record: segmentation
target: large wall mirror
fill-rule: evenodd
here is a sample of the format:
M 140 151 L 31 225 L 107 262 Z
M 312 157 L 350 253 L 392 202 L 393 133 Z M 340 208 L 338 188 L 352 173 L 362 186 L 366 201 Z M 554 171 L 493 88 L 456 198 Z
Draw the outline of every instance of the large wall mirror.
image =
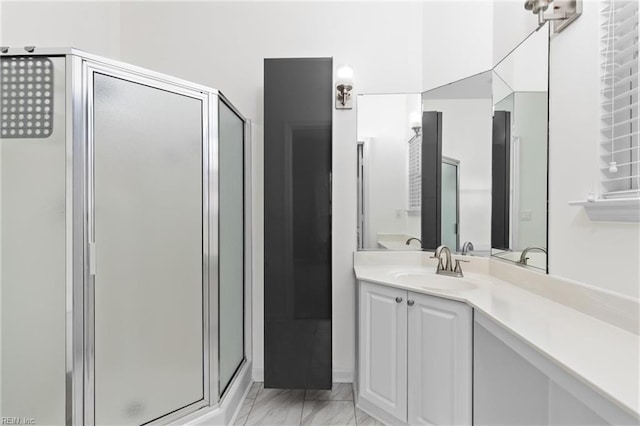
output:
M 488 255 L 546 271 L 547 222 L 548 25 L 530 35 L 489 70 L 419 94 L 366 94 L 358 96 L 358 250 L 431 250 L 446 244 L 452 251 L 477 256 Z
M 540 269 L 547 270 L 547 198 L 548 104 L 548 25 L 530 36 L 493 68 L 493 112 L 492 169 L 493 173 L 492 234 L 492 255 Z
M 421 126 L 421 94 L 388 94 L 362 95 L 358 97 L 358 245 L 358 249 L 410 249 L 420 249 L 421 212 L 419 208 L 420 196 L 419 190 L 421 169 L 419 159 L 421 138 L 418 132 Z

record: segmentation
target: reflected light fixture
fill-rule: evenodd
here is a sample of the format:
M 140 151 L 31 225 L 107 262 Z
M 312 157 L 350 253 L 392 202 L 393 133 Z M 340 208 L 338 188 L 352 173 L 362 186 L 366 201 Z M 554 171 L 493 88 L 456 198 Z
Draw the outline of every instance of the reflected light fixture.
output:
M 529 11 L 538 16 L 538 24 L 541 26 L 548 21 L 553 21 L 553 29 L 554 33 L 558 33 L 563 30 L 581 15 L 582 9 L 582 0 L 526 0 L 524 4 L 524 8 Z M 551 13 L 545 13 L 549 8 Z
M 352 109 L 352 99 L 353 77 L 353 69 L 347 65 L 341 65 L 336 72 L 336 104 L 335 102 L 336 109 Z
M 419 136 L 420 134 L 421 129 L 422 125 L 422 118 L 420 112 L 411 112 L 409 118 L 410 126 L 416 134 L 416 136 Z

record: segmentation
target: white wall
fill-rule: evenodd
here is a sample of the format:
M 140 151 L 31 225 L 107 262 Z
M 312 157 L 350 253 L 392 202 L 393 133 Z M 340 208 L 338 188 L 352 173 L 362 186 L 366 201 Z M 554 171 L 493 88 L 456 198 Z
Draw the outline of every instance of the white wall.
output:
M 220 88 L 244 114 L 253 120 L 254 166 L 254 366 L 262 368 L 262 298 L 263 294 L 262 185 L 262 99 L 263 57 L 334 56 L 334 66 L 347 62 L 354 68 L 356 93 L 416 93 L 490 68 L 493 64 L 493 4 L 487 0 L 416 3 L 395 2 L 329 3 L 239 3 L 169 2 L 162 3 L 46 2 L 1 2 L 0 45 L 73 46 Z M 589 221 L 581 208 L 567 205 L 570 200 L 585 199 L 587 192 L 597 188 L 596 172 L 597 162 L 597 3 L 585 2 L 582 16 L 551 42 L 550 204 L 550 273 L 638 298 L 639 225 L 597 223 Z M 333 249 L 334 369 L 347 377 L 354 367 L 354 284 L 351 255 L 356 246 L 356 109 L 334 112 L 334 140 Z
M 124 60 L 218 87 L 249 117 L 254 120 L 256 213 L 256 248 L 262 248 L 261 176 L 262 134 L 262 57 L 334 56 L 334 65 L 348 63 L 355 69 L 355 92 L 360 93 L 401 93 L 418 92 L 492 67 L 493 57 L 493 4 L 487 0 L 419 3 L 269 3 L 122 3 L 121 49 Z M 585 2 L 583 16 L 552 41 L 551 45 L 550 232 L 550 273 L 638 297 L 639 270 L 638 225 L 606 224 L 590 222 L 579 208 L 567 206 L 567 201 L 584 198 L 595 182 L 597 122 L 597 2 Z M 353 281 L 351 253 L 356 245 L 355 165 L 356 109 L 349 111 L 334 111 L 334 251 L 334 368 L 349 371 L 353 366 Z M 255 261 L 254 330 L 255 364 L 261 367 L 262 329 L 262 253 L 258 249 Z M 616 247 L 620 256 L 612 256 L 605 268 L 602 262 L 602 247 Z M 342 26 L 336 24 L 336 16 L 359 17 Z M 522 18 L 521 31 L 526 34 L 531 25 L 531 18 Z M 512 16 L 520 16 L 520 1 Z M 572 177 L 567 179 L 566 166 L 571 167 Z
M 425 111 L 439 111 L 443 113 L 442 147 L 443 155 L 460 161 L 459 171 L 460 177 L 459 189 L 460 245 L 471 240 L 476 250 L 490 250 L 491 240 L 491 161 L 492 103 L 491 99 L 429 99 L 422 102 Z
M 47 1 L 37 2 L 25 1 L 21 2 L 1 0 L 0 5 L 0 46 L 22 47 L 28 45 L 34 45 L 38 47 L 73 47 L 108 57 L 118 59 L 121 43 L 120 30 L 120 2 L 65 2 Z
M 583 5 L 583 15 L 561 33 L 552 38 L 550 49 L 550 132 L 549 173 L 550 178 L 549 205 L 549 270 L 552 274 L 637 298 L 640 296 L 640 224 L 594 222 L 589 220 L 583 208 L 568 205 L 568 201 L 585 200 L 589 192 L 598 190 L 598 119 L 599 65 L 598 59 L 599 39 L 599 4 L 593 1 L 585 1 Z
M 424 2 L 423 15 L 423 51 L 415 53 L 422 56 L 422 69 L 423 75 L 422 90 L 428 90 L 465 77 L 491 69 L 493 65 L 493 2 L 489 0 L 443 0 Z
M 247 116 L 254 121 L 254 178 L 255 202 L 254 254 L 254 368 L 259 378 L 263 364 L 263 215 L 262 211 L 263 105 L 263 58 L 333 56 L 335 67 L 346 62 L 354 69 L 355 93 L 416 93 L 422 90 L 422 4 L 399 2 L 365 3 L 358 2 L 312 3 L 231 2 L 215 3 L 194 2 L 146 3 L 122 3 L 122 60 L 219 88 Z M 350 379 L 354 366 L 355 340 L 355 291 L 351 256 L 356 247 L 356 109 L 345 111 L 334 110 L 333 141 L 333 366 L 338 378 Z
M 254 287 L 253 362 L 259 376 L 263 365 L 263 186 L 262 182 L 263 170 L 263 58 L 333 56 L 335 67 L 346 62 L 355 70 L 355 93 L 416 93 L 422 91 L 422 4 L 414 2 L 388 2 L 374 3 L 352 2 L 313 3 L 271 2 L 181 2 L 63 3 L 59 2 L 35 3 L 3 3 L 2 45 L 72 46 L 218 88 L 253 122 L 254 254 Z M 355 291 L 351 256 L 356 247 L 356 109 L 345 111 L 334 111 L 333 132 L 333 325 L 334 369 L 339 378 L 351 379 L 354 367 L 355 335 Z M 30 23 L 35 15 L 40 25 Z

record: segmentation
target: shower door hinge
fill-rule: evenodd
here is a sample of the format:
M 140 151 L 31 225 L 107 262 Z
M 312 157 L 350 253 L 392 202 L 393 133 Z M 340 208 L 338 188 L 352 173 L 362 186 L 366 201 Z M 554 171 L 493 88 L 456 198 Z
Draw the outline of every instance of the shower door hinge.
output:
M 88 247 L 88 254 L 89 274 L 92 275 L 96 275 L 96 243 L 94 242 L 89 242 Z

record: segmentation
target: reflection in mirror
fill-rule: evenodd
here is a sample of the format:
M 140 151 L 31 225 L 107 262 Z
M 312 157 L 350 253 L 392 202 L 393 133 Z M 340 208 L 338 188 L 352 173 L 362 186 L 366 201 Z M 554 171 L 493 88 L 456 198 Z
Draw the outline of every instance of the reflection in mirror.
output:
M 490 71 L 421 94 L 359 95 L 358 101 L 358 248 L 402 250 L 434 249 L 441 244 L 447 245 L 453 252 L 473 247 L 467 254 L 486 255 L 490 254 L 491 161 L 491 72 Z
M 466 242 L 470 242 L 474 249 L 472 255 L 488 254 L 491 246 L 491 111 L 492 107 L 491 70 L 423 93 L 422 98 L 422 105 L 425 116 L 434 110 L 441 114 L 441 145 L 439 153 L 442 160 L 442 166 L 437 179 L 441 182 L 427 182 L 430 191 L 440 191 L 436 203 L 425 203 L 422 210 L 433 210 L 440 214 L 438 218 L 440 223 L 427 223 L 431 230 L 423 230 L 423 236 L 433 232 L 436 238 L 430 238 L 430 249 L 444 244 L 453 251 L 461 251 Z M 426 125 L 422 132 L 426 135 L 432 131 Z
M 407 250 L 432 249 L 445 244 L 453 251 L 476 255 L 492 254 L 503 259 L 545 270 L 547 263 L 547 132 L 548 110 L 548 24 L 522 43 L 493 69 L 420 94 L 358 95 L 358 249 Z
M 384 94 L 380 95 L 359 95 L 357 116 L 358 152 L 358 249 L 420 250 L 420 227 L 420 159 L 421 137 L 420 94 Z
M 493 85 L 494 106 L 492 152 L 492 254 L 501 258 L 544 270 L 547 266 L 547 147 L 548 95 L 548 24 L 534 33 L 494 68 Z

